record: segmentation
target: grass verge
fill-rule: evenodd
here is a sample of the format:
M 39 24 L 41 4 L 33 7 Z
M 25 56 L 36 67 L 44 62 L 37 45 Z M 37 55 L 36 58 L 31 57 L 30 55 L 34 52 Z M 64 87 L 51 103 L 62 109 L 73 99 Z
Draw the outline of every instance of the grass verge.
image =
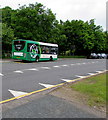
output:
M 106 105 L 106 75 L 108 78 L 108 73 L 103 73 L 105 74 L 102 74 L 95 76 L 85 79 L 82 81 L 76 83 L 70 86 L 73 90 L 77 91 L 81 94 L 85 96 L 87 101 L 84 102 L 87 102 L 88 105 L 93 106 L 102 107 Z

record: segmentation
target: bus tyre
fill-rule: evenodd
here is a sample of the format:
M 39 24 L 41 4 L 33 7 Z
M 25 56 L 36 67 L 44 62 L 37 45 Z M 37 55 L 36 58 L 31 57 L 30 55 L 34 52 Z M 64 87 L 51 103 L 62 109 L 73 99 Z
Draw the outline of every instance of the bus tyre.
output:
M 36 62 L 39 62 L 39 57 L 37 55 L 36 60 Z
M 50 57 L 50 61 L 53 61 L 53 59 L 51 55 Z

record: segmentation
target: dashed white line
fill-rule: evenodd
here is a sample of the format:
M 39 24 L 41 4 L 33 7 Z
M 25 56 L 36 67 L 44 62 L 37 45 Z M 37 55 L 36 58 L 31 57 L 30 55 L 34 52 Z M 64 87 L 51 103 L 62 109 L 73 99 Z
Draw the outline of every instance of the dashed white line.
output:
M 56 68 L 61 67 L 59 66 L 52 66 Z
M 28 69 L 26 70 L 38 71 L 38 69 L 34 68 L 30 68 L 32 69 Z
M 71 64 L 71 66 L 75 65 L 76 64 Z
M 4 76 L 1 72 L 0 75 L 0 76 Z
M 24 73 L 21 71 L 13 71 L 16 73 Z
M 76 63 L 76 65 L 81 65 L 81 63 Z
M 52 69 L 49 67 L 40 67 L 43 69 Z
M 60 65 L 64 67 L 67 66 L 69 65 L 67 65 Z

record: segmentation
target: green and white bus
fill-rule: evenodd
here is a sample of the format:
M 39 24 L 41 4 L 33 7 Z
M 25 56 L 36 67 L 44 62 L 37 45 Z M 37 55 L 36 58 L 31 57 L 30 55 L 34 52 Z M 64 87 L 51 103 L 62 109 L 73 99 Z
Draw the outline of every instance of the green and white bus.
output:
M 28 61 L 35 61 L 39 62 L 37 61 L 48 60 L 57 60 L 58 58 L 58 45 L 56 44 L 46 43 L 42 42 L 38 42 L 30 40 L 25 40 L 20 39 L 16 40 L 13 40 L 12 45 L 12 58 L 15 59 L 23 60 Z

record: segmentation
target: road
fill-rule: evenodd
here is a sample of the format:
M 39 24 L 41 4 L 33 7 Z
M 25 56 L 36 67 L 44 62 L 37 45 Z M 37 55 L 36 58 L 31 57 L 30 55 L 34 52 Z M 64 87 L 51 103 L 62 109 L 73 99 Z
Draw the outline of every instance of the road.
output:
M 102 71 L 106 69 L 106 60 L 104 59 L 59 59 L 61 60 L 50 62 L 40 62 L 38 63 L 34 62 L 30 63 L 16 62 L 6 62 L 2 64 L 2 74 L 1 72 L 2 78 L 2 100 L 4 100 L 12 98 L 14 95 L 11 93 L 15 93 L 14 91 L 16 91 L 16 96 L 17 96 L 17 91 L 27 93 L 38 90 L 43 89 L 43 88 L 48 86 L 49 85 L 55 85 L 65 82 L 61 79 L 66 79 L 71 80 L 76 78 L 79 76 L 85 76 L 89 74 L 87 73 L 95 73 L 98 71 Z
M 60 59 L 56 61 L 41 62 L 35 63 L 37 62 L 25 63 L 24 63 L 20 61 L 9 61 L 1 63 L 0 64 L 2 64 L 2 73 L 0 73 L 0 76 L 2 76 L 2 101 L 6 101 L 8 99 L 34 91 L 41 90 L 41 89 L 49 87 L 53 85 L 58 85 L 58 84 L 66 82 L 66 80 L 72 80 L 79 77 L 87 76 L 90 74 L 92 74 L 106 70 L 106 60 L 104 59 Z M 21 99 L 16 99 L 18 100 L 8 102 L 4 104 L 3 105 L 3 110 L 2 117 L 5 118 L 100 118 L 100 117 L 104 118 L 101 113 L 95 113 L 97 112 L 90 109 L 85 109 L 85 106 L 83 106 L 77 105 L 61 98 L 54 96 L 46 91 L 44 91 L 37 94 L 33 94 L 32 96 L 25 97 Z

